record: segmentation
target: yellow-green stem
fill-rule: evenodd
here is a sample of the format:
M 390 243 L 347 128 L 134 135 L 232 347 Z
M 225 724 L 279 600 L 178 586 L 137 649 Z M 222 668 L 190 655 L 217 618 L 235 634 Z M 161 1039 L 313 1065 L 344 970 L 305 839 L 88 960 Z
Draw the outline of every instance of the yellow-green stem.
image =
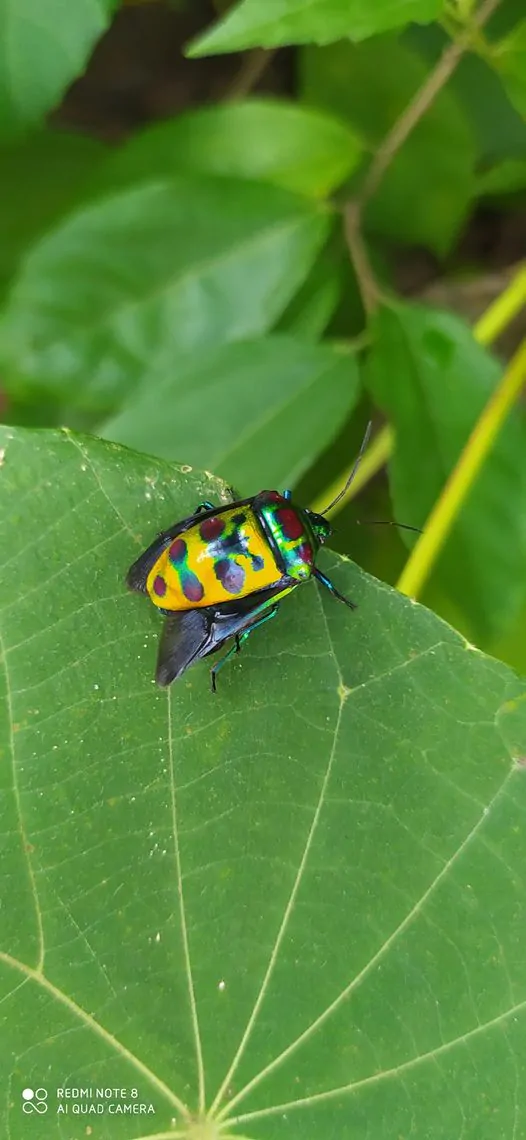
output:
M 340 501 L 334 509 L 326 512 L 329 518 L 340 510 L 344 504 L 359 493 L 361 489 L 384 465 L 392 451 L 392 429 L 387 426 L 380 431 L 364 454 L 345 499 Z M 353 465 L 351 465 L 322 495 L 315 500 L 311 507 L 313 511 L 320 513 L 325 511 L 326 505 L 336 498 L 349 477 Z
M 512 359 L 498 387 L 491 397 L 473 430 L 464 450 L 461 455 L 430 515 L 423 533 L 417 542 L 408 560 L 397 585 L 400 591 L 414 598 L 420 593 L 472 486 L 504 422 L 511 410 L 526 380 L 526 339 Z
M 486 346 L 494 342 L 505 328 L 512 322 L 515 317 L 526 304 L 526 264 L 520 267 L 509 284 L 490 306 L 480 318 L 474 329 L 474 336 L 482 344 Z
M 491 345 L 511 322 L 526 303 L 526 265 L 521 265 L 508 286 L 486 310 L 475 325 L 473 331 L 475 339 L 485 346 Z M 344 497 L 329 515 L 337 514 L 350 501 L 354 498 L 367 483 L 385 464 L 391 456 L 394 446 L 394 432 L 390 426 L 384 426 L 373 440 L 363 457 L 355 478 Z M 311 510 L 322 511 L 325 504 L 335 498 L 344 486 L 352 468 L 350 466 L 313 502 Z

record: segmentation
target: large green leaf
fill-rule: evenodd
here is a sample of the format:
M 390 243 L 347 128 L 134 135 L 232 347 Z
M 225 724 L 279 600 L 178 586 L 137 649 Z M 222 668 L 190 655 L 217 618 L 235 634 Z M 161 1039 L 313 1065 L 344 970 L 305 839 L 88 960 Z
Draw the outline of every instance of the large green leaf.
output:
M 184 460 L 196 466 L 213 469 L 244 494 L 252 494 L 264 486 L 291 486 L 332 438 L 354 405 L 359 393 L 359 374 L 354 355 L 347 349 L 329 345 L 317 346 L 281 335 L 254 341 L 237 343 L 204 353 L 196 353 L 173 369 L 172 373 L 153 380 L 123 411 L 103 426 L 104 437 L 167 459 Z
M 459 99 L 450 90 L 442 90 L 434 100 L 430 108 L 393 159 L 377 192 L 367 207 L 366 222 L 372 230 L 398 243 L 422 244 L 443 255 L 451 245 L 466 215 L 474 189 L 475 147 L 472 130 Z M 344 42 L 325 48 L 308 48 L 302 53 L 303 89 L 306 101 L 343 118 L 364 138 L 368 150 L 373 153 L 414 96 L 430 71 L 417 51 L 390 35 L 356 45 Z
M 6 386 L 17 396 L 21 388 L 46 388 L 59 398 L 111 409 L 155 367 L 171 367 L 181 352 L 264 333 L 279 316 L 307 274 L 326 236 L 331 216 L 326 208 L 274 186 L 243 180 L 183 176 L 166 183 L 144 185 L 100 201 L 73 215 L 31 250 L 11 291 L 0 333 L 0 356 L 4 365 Z
M 70 435 L 3 430 L 0 476 L 2 772 L 1 1128 L 13 1140 L 84 1140 L 87 1134 L 113 1140 L 177 1136 L 182 1140 L 301 1140 L 313 1136 L 361 1140 L 416 1136 L 439 1140 L 520 1136 L 526 1115 L 526 1097 L 519 1073 L 526 1042 L 524 923 L 526 701 L 522 685 L 508 668 L 479 654 L 437 618 L 330 554 L 322 564 L 360 604 L 354 615 L 309 584 L 290 598 L 277 621 L 257 635 L 236 666 L 224 671 L 217 696 L 208 691 L 205 667 L 198 667 L 166 693 L 156 690 L 151 679 L 159 620 L 147 600 L 125 594 L 122 576 L 144 543 L 203 496 L 221 497 L 219 484 L 122 449 Z M 23 1115 L 22 1091 L 47 1090 L 48 1115 Z M 154 1106 L 155 1116 L 116 1114 L 114 1107 Z M 105 1108 L 101 1117 L 74 1114 L 79 1105 Z M 200 1105 L 210 1110 L 209 1121 L 195 1125 Z M 89 1095 L 56 1096 L 63 1086 Z M 96 1089 L 125 1089 L 100 1098 Z
M 99 181 L 104 185 L 128 185 L 134 181 L 170 177 L 185 171 L 260 179 L 314 197 L 324 196 L 338 186 L 357 165 L 361 156 L 361 145 L 347 125 L 326 114 L 276 99 L 252 99 L 247 101 L 197 109 L 172 120 L 159 123 L 135 136 L 115 153 L 101 173 Z
M 413 21 L 424 23 L 435 19 L 442 7 L 442 0 L 375 0 L 374 4 L 359 0 L 287 0 L 242 0 L 217 26 L 196 41 L 187 53 L 192 56 L 235 51 L 257 46 L 272 48 L 286 44 L 311 43 L 326 44 L 345 37 L 354 40 L 361 40 L 390 29 L 400 27 Z
M 497 361 L 475 341 L 467 325 L 450 314 L 417 306 L 399 306 L 382 309 L 376 321 L 369 373 L 372 392 L 396 428 L 397 445 L 390 469 L 396 517 L 401 521 L 422 527 L 503 370 Z M 526 431 L 518 417 L 510 419 L 502 430 L 458 518 L 436 572 L 472 624 L 473 636 L 483 640 L 499 635 L 514 619 L 526 595 L 526 465 Z
M 0 0 L 0 135 L 8 135 L 43 118 L 44 114 L 53 107 L 64 90 L 83 70 L 93 46 L 107 27 L 118 0 L 77 0 L 73 3 L 65 3 L 61 0 Z

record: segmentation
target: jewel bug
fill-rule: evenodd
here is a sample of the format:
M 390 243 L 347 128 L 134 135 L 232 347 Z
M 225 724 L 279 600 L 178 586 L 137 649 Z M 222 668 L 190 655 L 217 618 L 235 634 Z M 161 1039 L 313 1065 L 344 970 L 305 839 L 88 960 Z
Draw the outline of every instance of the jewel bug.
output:
M 155 680 L 164 688 L 183 674 L 190 665 L 216 652 L 229 641 L 234 642 L 226 654 L 211 670 L 211 687 L 215 693 L 217 673 L 255 630 L 275 616 L 282 600 L 302 583 L 314 578 L 350 609 L 355 609 L 355 603 L 341 593 L 316 565 L 316 554 L 333 532 L 325 515 L 344 495 L 353 478 L 369 437 L 370 424 L 345 488 L 321 514 L 293 504 L 290 491 L 261 491 L 255 496 L 218 507 L 207 501 L 200 503 L 193 513 L 160 534 L 128 570 L 126 582 L 129 589 L 147 595 L 166 619 L 160 641 Z

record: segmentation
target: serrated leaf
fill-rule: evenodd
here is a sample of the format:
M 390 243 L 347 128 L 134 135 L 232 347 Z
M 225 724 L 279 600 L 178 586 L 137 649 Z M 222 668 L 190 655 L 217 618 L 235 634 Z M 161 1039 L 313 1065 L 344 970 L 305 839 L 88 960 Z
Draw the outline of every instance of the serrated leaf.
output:
M 414 305 L 385 307 L 377 317 L 368 375 L 372 392 L 396 429 L 397 443 L 390 470 L 396 519 L 422 527 L 502 373 L 502 366 L 474 340 L 469 326 L 450 314 Z M 523 422 L 512 416 L 500 432 L 451 533 L 435 574 L 472 624 L 473 636 L 483 641 L 501 634 L 513 622 L 526 594 L 526 469 L 524 463 L 526 436 Z
M 252 47 L 272 48 L 288 44 L 318 43 L 325 44 L 344 38 L 357 41 L 412 22 L 425 23 L 437 18 L 442 6 L 442 0 L 375 0 L 374 5 L 360 0 L 287 0 L 243 0 L 210 31 L 206 33 L 191 45 L 187 53 L 191 57 L 217 53 L 237 51 Z
M 474 167 L 476 154 L 472 131 L 460 102 L 449 90 L 442 90 L 390 163 L 379 188 L 366 209 L 365 219 L 369 229 L 396 242 L 423 245 L 442 255 L 450 248 L 466 215 L 474 191 Z M 362 138 L 371 154 L 375 151 L 429 74 L 429 69 L 417 52 L 395 38 L 386 35 L 358 45 L 343 42 L 327 48 L 309 48 L 302 53 L 303 91 L 306 101 L 344 118 Z
M 40 120 L 55 104 L 66 87 L 83 71 L 93 46 L 108 26 L 118 0 L 79 0 L 66 4 L 61 0 L 9 0 L 0 0 L 0 135 L 6 137 Z
M 181 460 L 217 472 L 245 496 L 270 484 L 274 487 L 292 487 L 320 451 L 331 441 L 358 398 L 360 379 L 354 355 L 348 350 L 328 345 L 316 346 L 291 337 L 277 336 L 229 345 L 204 353 L 196 353 L 161 377 L 151 377 L 149 383 L 123 411 L 103 426 L 102 436 L 163 458 Z
M 165 179 L 184 172 L 222 175 L 258 179 L 313 197 L 323 197 L 336 188 L 357 165 L 361 156 L 361 144 L 349 127 L 332 116 L 276 99 L 252 99 L 242 102 L 198 109 L 153 126 L 135 136 L 115 153 L 101 173 L 99 181 L 102 186 L 124 186 L 139 180 Z
M 2 924 L 0 953 L 2 1134 L 25 1140 L 30 1125 L 42 1140 L 84 1140 L 88 1129 L 115 1140 L 175 1134 L 182 1140 L 239 1136 L 254 1140 L 305 1140 L 306 1136 L 336 1136 L 343 1140 L 420 1136 L 435 1140 L 458 1135 L 467 1119 L 472 1137 L 516 1134 L 526 1106 L 518 1071 L 526 1037 L 524 922 L 526 701 L 523 687 L 508 668 L 477 653 L 439 619 L 330 554 L 322 565 L 360 605 L 354 615 L 312 585 L 300 588 L 230 670 L 214 698 L 200 666 L 165 694 L 150 683 L 159 621 L 148 602 L 123 591 L 122 575 L 145 541 L 205 495 L 221 499 L 220 484 L 109 445 L 60 433 L 35 433 L 3 428 L 0 476 L 0 631 L 2 643 Z M 48 1115 L 24 1114 L 22 1090 L 47 1092 Z M 93 1118 L 73 1112 L 73 1105 L 103 1110 Z M 196 1123 L 199 1107 L 210 1110 L 207 1122 Z M 155 1109 L 146 1120 L 132 1105 Z
M 264 333 L 277 319 L 309 271 L 331 223 L 328 209 L 276 187 L 243 180 L 182 176 L 165 183 L 147 185 L 104 199 L 73 215 L 38 244 L 26 258 L 8 299 L 0 332 L 0 352 L 5 372 L 5 386 L 16 396 L 21 388 L 45 388 L 56 398 L 109 412 L 155 367 L 171 367 L 181 353 Z

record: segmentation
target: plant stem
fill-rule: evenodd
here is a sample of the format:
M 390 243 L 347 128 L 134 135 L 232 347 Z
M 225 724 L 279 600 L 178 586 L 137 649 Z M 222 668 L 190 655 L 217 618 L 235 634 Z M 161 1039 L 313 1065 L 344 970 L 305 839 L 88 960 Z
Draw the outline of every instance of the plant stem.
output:
M 474 325 L 473 334 L 476 340 L 484 346 L 489 346 L 500 335 L 526 303 L 526 264 L 522 264 L 506 288 L 486 310 Z M 387 424 L 376 435 L 363 457 L 355 478 L 346 495 L 329 514 L 329 518 L 338 513 L 373 478 L 389 459 L 394 449 L 395 437 L 393 429 Z M 324 504 L 335 498 L 344 485 L 350 473 L 350 465 L 324 493 L 315 500 L 312 509 L 319 512 L 323 509 Z
M 526 304 L 526 264 L 523 264 L 505 289 L 488 308 L 475 325 L 474 334 L 479 343 L 488 345 L 495 341 L 504 329 L 512 322 L 515 317 Z
M 499 385 L 486 405 L 462 453 L 430 515 L 423 533 L 413 549 L 397 585 L 397 589 L 415 599 L 420 593 L 473 484 L 526 380 L 526 339 L 513 357 Z
M 373 311 L 380 295 L 361 234 L 363 208 L 376 192 L 390 164 L 415 127 L 425 114 L 458 65 L 463 55 L 470 47 L 480 31 L 500 4 L 500 0 L 485 0 L 478 11 L 474 13 L 469 27 L 463 29 L 456 40 L 447 46 L 438 62 L 390 130 L 379 147 L 366 174 L 360 191 L 356 199 L 347 203 L 344 208 L 344 219 L 346 240 L 361 292 L 365 310 L 368 315 Z
M 252 90 L 257 84 L 275 55 L 275 50 L 258 48 L 246 54 L 242 61 L 239 69 L 224 95 L 223 102 L 234 102 L 248 96 Z

